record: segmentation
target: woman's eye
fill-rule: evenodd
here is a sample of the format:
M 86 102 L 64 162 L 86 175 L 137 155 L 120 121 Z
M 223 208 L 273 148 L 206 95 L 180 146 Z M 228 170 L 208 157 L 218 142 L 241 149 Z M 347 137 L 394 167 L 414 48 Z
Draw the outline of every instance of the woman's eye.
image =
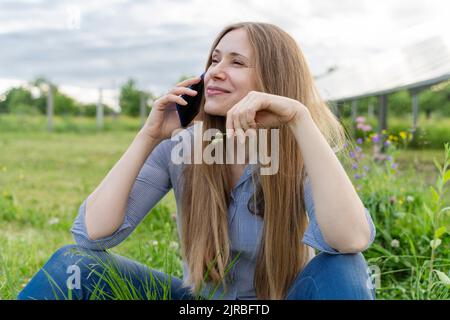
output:
M 242 62 L 238 61 L 234 60 L 236 61 L 233 61 L 233 64 L 242 65 L 240 66 L 244 65 Z M 220 62 L 216 59 L 212 59 L 211 62 L 211 64 L 214 64 Z

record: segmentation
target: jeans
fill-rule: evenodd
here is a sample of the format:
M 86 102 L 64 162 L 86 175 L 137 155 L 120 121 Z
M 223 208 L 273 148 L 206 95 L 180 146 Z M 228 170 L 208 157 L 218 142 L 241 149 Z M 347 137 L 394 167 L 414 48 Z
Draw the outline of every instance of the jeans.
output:
M 56 251 L 43 267 L 34 276 L 18 295 L 17 299 L 23 300 L 34 299 L 40 300 L 71 299 L 83 300 L 94 299 L 154 299 L 192 300 L 204 298 L 191 295 L 188 289 L 183 287 L 180 279 L 150 268 L 144 265 L 116 254 L 100 251 L 91 250 L 75 245 L 66 245 Z M 366 262 L 362 254 L 341 254 L 335 255 L 321 252 L 312 259 L 300 273 L 288 291 L 286 298 L 292 300 L 306 299 L 310 300 L 331 299 L 375 299 L 375 292 L 371 283 Z

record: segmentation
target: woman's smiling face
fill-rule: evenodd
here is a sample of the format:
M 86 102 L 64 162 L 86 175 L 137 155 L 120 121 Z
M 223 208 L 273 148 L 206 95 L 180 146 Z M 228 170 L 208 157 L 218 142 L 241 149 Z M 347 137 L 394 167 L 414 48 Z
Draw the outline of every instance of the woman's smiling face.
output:
M 225 116 L 230 109 L 246 95 L 249 91 L 256 90 L 256 77 L 254 57 L 253 51 L 248 40 L 247 34 L 244 29 L 236 29 L 225 34 L 217 45 L 212 54 L 212 63 L 205 74 L 204 80 L 205 86 L 205 112 L 212 115 Z M 217 87 L 227 91 L 225 92 L 212 90 L 210 87 Z

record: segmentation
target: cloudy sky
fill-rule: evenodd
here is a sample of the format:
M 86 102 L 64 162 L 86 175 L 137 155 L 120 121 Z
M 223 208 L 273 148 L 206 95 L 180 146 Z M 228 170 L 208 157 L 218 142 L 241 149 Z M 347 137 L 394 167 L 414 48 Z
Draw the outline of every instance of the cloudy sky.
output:
M 314 74 L 319 76 L 332 66 L 349 65 L 370 55 L 418 41 L 437 33 L 450 32 L 450 1 L 446 0 L 224 0 L 87 0 L 76 1 L 54 0 L 0 0 L 0 94 L 9 86 L 33 79 L 39 75 L 45 76 L 82 100 L 95 100 L 98 86 L 104 88 L 104 96 L 111 98 L 115 90 L 129 78 L 133 77 L 141 88 L 160 94 L 175 84 L 181 75 L 197 75 L 203 70 L 211 43 L 219 31 L 227 24 L 239 21 L 260 21 L 273 23 L 283 28 L 297 40 L 303 51 Z

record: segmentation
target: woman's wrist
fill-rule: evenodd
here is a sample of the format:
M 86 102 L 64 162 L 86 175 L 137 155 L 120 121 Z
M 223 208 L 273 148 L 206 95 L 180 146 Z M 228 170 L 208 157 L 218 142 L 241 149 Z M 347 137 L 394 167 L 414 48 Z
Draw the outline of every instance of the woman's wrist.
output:
M 311 116 L 310 112 L 307 107 L 302 104 L 303 103 L 298 102 L 298 111 L 296 115 L 288 124 L 288 125 L 291 130 L 295 130 L 299 127 L 301 126 L 302 122 L 312 119 Z
M 149 135 L 145 129 L 145 127 L 144 127 L 142 128 L 141 128 L 135 137 L 135 140 L 145 144 L 152 148 L 158 145 L 161 141 L 160 139 L 157 139 Z

